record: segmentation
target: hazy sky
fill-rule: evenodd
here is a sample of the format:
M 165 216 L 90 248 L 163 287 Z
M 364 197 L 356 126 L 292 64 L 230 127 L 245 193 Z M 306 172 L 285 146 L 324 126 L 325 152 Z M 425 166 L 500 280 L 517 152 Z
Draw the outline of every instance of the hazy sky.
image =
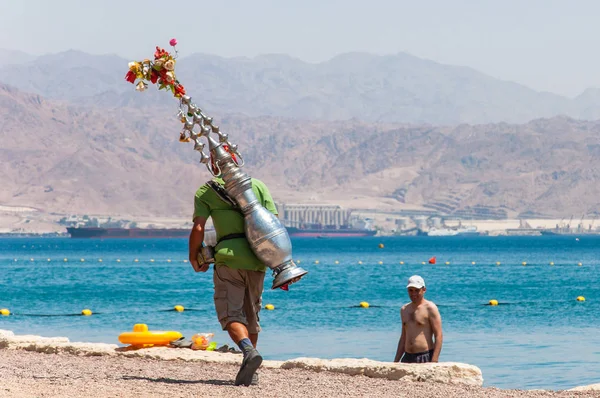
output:
M 376 54 L 392 54 L 403 52 L 442 63 L 469 66 L 494 77 L 519 82 L 535 89 L 573 96 L 592 86 L 600 86 L 600 1 L 596 0 L 429 0 L 301 0 L 236 0 L 122 1 L 108 0 L 0 0 L 0 48 L 18 50 L 37 55 L 75 49 L 95 54 L 114 53 L 129 59 L 143 58 L 151 55 L 155 45 L 167 46 L 170 38 L 177 37 L 180 55 L 202 52 L 224 56 L 251 56 L 268 53 L 284 53 L 309 62 L 321 62 L 341 53 L 353 51 L 364 51 Z

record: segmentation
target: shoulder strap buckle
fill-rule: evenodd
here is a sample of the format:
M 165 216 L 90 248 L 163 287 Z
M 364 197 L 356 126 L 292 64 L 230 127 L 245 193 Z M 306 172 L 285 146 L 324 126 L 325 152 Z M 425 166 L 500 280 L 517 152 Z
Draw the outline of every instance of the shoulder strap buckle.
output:
M 237 210 L 238 206 L 234 199 L 232 198 L 220 184 L 213 180 L 211 180 L 206 183 L 215 191 L 215 192 L 219 197 L 222 200 L 233 207 L 233 208 Z

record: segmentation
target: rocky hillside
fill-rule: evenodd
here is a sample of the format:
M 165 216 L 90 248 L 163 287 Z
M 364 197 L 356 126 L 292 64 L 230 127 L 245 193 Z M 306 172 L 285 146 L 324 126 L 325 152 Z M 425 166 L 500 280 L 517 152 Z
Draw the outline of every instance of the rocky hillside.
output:
M 598 212 L 600 156 L 600 122 L 579 121 L 564 117 L 536 120 L 519 125 L 505 123 L 440 127 L 421 125 L 370 123 L 353 120 L 337 122 L 296 120 L 287 118 L 234 116 L 215 113 L 214 118 L 240 147 L 247 162 L 246 172 L 267 182 L 278 200 L 289 202 L 331 202 L 358 207 L 378 207 L 383 204 L 394 209 L 433 209 L 446 214 L 501 217 L 532 213 L 558 216 Z M 209 175 L 190 146 L 177 141 L 180 124 L 175 118 L 176 103 L 161 108 L 105 107 L 87 107 L 23 92 L 7 85 L 0 85 L 0 168 L 0 205 L 31 206 L 48 212 L 172 216 L 189 216 L 194 191 Z M 148 93 L 134 93 L 144 100 Z

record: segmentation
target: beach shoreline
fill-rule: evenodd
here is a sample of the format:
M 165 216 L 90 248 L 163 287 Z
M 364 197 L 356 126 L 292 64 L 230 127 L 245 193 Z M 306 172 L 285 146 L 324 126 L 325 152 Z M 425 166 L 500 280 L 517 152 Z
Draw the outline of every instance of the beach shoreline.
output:
M 252 396 L 270 397 L 293 396 L 380 396 L 477 397 L 598 397 L 598 391 L 503 390 L 492 387 L 481 387 L 482 379 L 478 368 L 467 364 L 449 363 L 415 365 L 384 363 L 363 359 L 321 360 L 314 358 L 300 358 L 289 361 L 265 361 L 259 371 L 261 384 L 245 388 L 232 386 L 241 356 L 234 354 L 161 347 L 132 350 L 112 344 L 70 342 L 65 338 L 48 338 L 37 336 L 17 336 L 8 331 L 0 331 L 0 372 L 2 376 L 1 397 L 35 396 L 48 397 L 85 397 L 142 396 L 149 397 L 172 396 L 183 397 L 194 396 L 227 397 Z
M 570 224 L 572 234 L 600 235 L 594 226 L 595 219 L 591 217 L 571 220 L 566 216 L 562 218 L 533 218 L 479 219 L 453 219 L 439 215 L 432 218 L 445 218 L 444 226 L 455 229 L 458 225 L 476 227 L 478 232 L 489 236 L 521 235 L 537 235 L 542 230 L 550 230 Z M 397 224 L 398 220 L 404 220 L 407 224 L 405 228 L 411 228 L 416 226 L 414 216 L 402 215 L 402 211 L 431 211 L 420 206 L 400 205 L 394 201 L 390 203 L 374 197 L 364 197 L 346 200 L 338 196 L 334 196 L 329 199 L 321 201 L 319 205 L 339 206 L 348 210 L 353 210 L 355 215 L 372 220 L 372 224 L 378 227 L 380 235 L 387 236 L 403 235 Z M 0 233 L 7 236 L 21 234 L 39 235 L 48 234 L 61 234 L 67 237 L 66 224 L 60 224 L 60 219 L 71 217 L 71 214 L 51 213 L 35 208 L 23 206 L 12 206 L 0 205 Z M 135 221 L 138 228 L 191 228 L 191 221 L 187 216 L 179 215 L 166 216 L 160 215 L 108 214 L 89 214 L 89 218 L 97 218 L 103 223 L 110 219 Z M 312 201 L 305 201 L 305 205 L 318 205 Z M 433 216 L 423 213 L 423 217 L 428 218 Z M 524 226 L 528 227 L 521 230 Z

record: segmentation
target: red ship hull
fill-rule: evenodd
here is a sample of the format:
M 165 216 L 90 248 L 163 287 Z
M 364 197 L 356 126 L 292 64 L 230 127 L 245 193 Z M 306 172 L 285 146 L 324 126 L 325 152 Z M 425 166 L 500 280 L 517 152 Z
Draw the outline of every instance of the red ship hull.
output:
M 122 239 L 175 238 L 185 238 L 189 237 L 190 229 L 162 229 L 124 228 L 110 228 L 84 227 L 76 228 L 70 227 L 66 230 L 71 236 L 71 238 L 99 238 Z
M 190 233 L 190 229 L 156 229 L 134 228 L 113 228 L 91 227 L 68 227 L 67 231 L 72 238 L 119 239 L 147 239 L 170 238 L 188 238 Z M 336 238 L 363 237 L 374 236 L 377 231 L 365 229 L 329 229 L 325 228 L 321 229 L 304 229 L 293 227 L 286 227 L 290 237 Z

